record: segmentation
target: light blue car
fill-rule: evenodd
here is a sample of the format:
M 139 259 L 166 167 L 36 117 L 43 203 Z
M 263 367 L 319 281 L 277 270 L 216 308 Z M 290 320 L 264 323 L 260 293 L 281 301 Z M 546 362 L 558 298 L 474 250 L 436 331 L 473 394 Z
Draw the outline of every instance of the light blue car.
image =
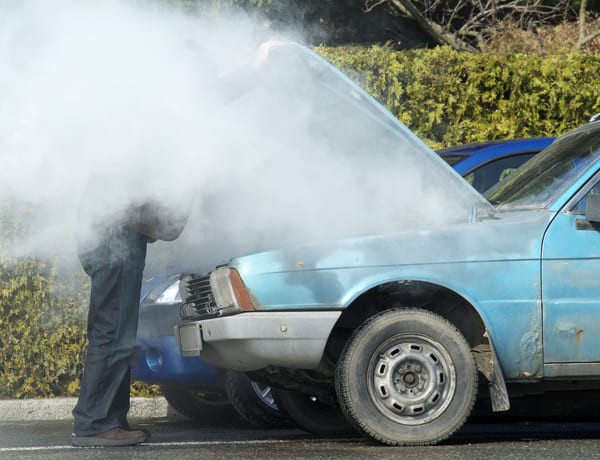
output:
M 282 426 L 268 386 L 247 379 L 236 373 L 229 372 L 211 365 L 194 356 L 183 357 L 173 334 L 173 326 L 180 321 L 181 298 L 179 291 L 180 273 L 185 268 L 176 267 L 151 277 L 142 285 L 138 334 L 136 342 L 137 358 L 131 370 L 133 380 L 159 384 L 163 394 L 172 406 L 189 417 L 204 420 L 234 416 L 229 403 L 246 419 L 256 425 L 263 427 Z M 509 172 L 520 166 L 544 148 L 551 144 L 554 138 L 529 139 L 498 141 L 458 146 L 438 151 L 439 155 L 468 181 L 477 191 L 485 191 L 498 182 Z
M 479 194 L 407 128 L 382 112 L 386 127 L 376 132 L 386 143 L 399 142 L 410 148 L 433 177 L 446 185 L 448 203 L 454 204 L 453 222 L 433 228 L 395 232 L 278 249 L 235 258 L 206 276 L 188 274 L 181 279 L 184 320 L 174 330 L 184 356 L 198 356 L 208 363 L 250 373 L 253 379 L 272 385 L 276 404 L 308 431 L 325 432 L 349 428 L 389 445 L 431 444 L 451 436 L 467 420 L 478 394 L 489 397 L 495 412 L 510 408 L 510 391 L 521 383 L 518 391 L 554 389 L 600 380 L 600 122 L 594 122 L 565 134 L 485 195 Z M 372 122 L 383 109 L 372 100 L 372 111 L 361 123 Z
M 243 375 L 213 366 L 195 356 L 183 357 L 173 334 L 173 326 L 180 321 L 179 272 L 186 270 L 182 265 L 152 275 L 148 275 L 141 291 L 138 336 L 136 342 L 136 358 L 131 370 L 133 380 L 158 384 L 169 403 L 180 412 L 192 418 L 201 419 L 227 418 L 235 415 L 234 409 L 251 423 L 262 427 L 285 426 L 289 421 L 282 417 L 274 402 L 267 385 L 250 380 Z M 540 138 L 489 142 L 454 147 L 438 152 L 460 174 L 465 176 L 475 189 L 485 191 L 502 178 L 510 171 L 518 167 L 552 142 L 554 138 Z M 353 112 L 369 111 L 373 106 L 370 98 L 352 96 L 356 104 L 352 108 Z M 333 70 L 329 76 L 330 88 L 335 88 L 336 81 L 346 85 L 346 80 L 339 72 L 326 64 L 325 68 Z M 323 61 L 309 53 L 305 54 L 302 47 L 285 46 L 286 50 L 301 51 L 311 62 L 323 65 Z M 379 115 L 385 120 L 392 115 L 379 111 Z

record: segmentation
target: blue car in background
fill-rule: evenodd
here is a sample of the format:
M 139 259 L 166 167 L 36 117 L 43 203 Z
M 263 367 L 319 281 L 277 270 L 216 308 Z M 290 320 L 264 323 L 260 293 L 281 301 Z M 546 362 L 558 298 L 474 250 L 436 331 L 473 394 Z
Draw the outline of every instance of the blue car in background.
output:
M 182 267 L 177 267 L 147 280 L 142 287 L 137 344 L 137 360 L 132 370 L 132 379 L 158 384 L 168 402 L 183 415 L 198 419 L 230 417 L 237 412 L 254 424 L 263 427 L 280 426 L 287 423 L 286 418 L 279 412 L 267 386 L 250 380 L 244 374 L 217 368 L 196 357 L 183 357 L 173 334 L 173 328 L 180 320 L 181 297 L 179 290 L 179 278 Z M 510 173 L 553 142 L 553 137 L 544 138 L 498 141 L 457 146 L 438 151 L 437 153 L 481 193 L 485 192 Z
M 547 147 L 554 141 L 555 137 L 538 138 L 487 142 L 457 146 L 437 151 L 439 155 L 459 173 L 472 186 L 479 192 L 483 194 L 502 180 L 509 174 L 530 159 L 537 153 Z

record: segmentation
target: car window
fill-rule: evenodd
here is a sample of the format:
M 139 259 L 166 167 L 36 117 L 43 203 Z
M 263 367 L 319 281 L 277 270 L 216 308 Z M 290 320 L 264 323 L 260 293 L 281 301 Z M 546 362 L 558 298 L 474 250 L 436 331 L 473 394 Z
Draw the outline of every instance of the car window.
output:
M 479 192 L 484 193 L 506 177 L 515 170 L 534 156 L 535 152 L 506 156 L 485 163 L 471 171 L 465 176 L 465 180 Z
M 515 172 L 487 193 L 486 197 L 491 203 L 503 208 L 544 208 L 560 193 L 574 181 L 586 169 L 600 157 L 600 124 L 591 124 L 560 137 L 551 145 L 535 156 Z

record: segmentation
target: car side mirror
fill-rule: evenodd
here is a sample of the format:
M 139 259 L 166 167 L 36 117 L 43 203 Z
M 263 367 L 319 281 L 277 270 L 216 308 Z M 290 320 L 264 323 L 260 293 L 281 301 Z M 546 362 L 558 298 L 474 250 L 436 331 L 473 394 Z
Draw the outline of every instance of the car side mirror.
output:
M 587 222 L 600 223 L 600 194 L 589 194 L 586 199 L 586 210 L 585 210 Z

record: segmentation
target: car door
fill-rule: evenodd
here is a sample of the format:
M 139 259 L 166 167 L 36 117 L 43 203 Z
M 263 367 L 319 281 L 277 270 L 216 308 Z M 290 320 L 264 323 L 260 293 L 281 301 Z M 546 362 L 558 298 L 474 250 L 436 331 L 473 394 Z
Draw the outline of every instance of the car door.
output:
M 595 375 L 600 372 L 600 225 L 592 223 L 586 219 L 586 204 L 600 197 L 600 183 L 597 176 L 557 215 L 550 225 L 544 238 L 542 253 L 542 290 L 543 312 L 544 376 Z

